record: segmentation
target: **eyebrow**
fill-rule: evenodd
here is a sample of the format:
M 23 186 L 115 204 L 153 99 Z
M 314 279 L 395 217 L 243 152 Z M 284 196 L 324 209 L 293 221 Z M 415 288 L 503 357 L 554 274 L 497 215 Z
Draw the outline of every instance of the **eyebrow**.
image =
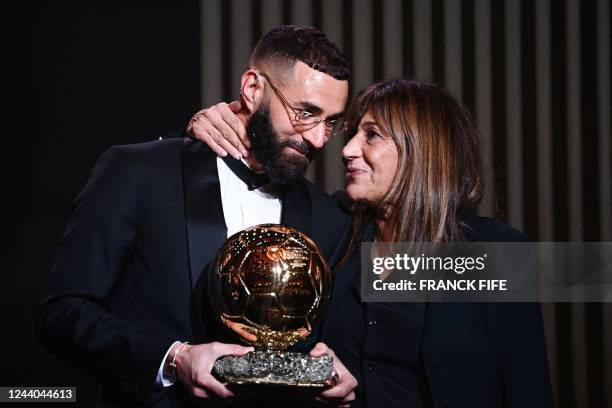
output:
M 319 106 L 313 104 L 313 103 L 305 101 L 300 101 L 299 103 L 298 101 L 296 108 L 306 110 L 316 115 L 320 115 L 323 111 Z M 346 114 L 343 112 L 337 112 L 327 117 L 327 120 L 334 120 L 342 117 Z
M 372 121 L 367 121 L 367 122 L 362 123 L 360 127 L 364 128 L 369 127 L 374 127 L 378 129 L 380 129 L 379 125 L 376 122 Z
M 297 107 L 301 109 L 307 110 L 312 113 L 315 114 L 319 114 L 323 111 L 319 106 L 315 105 L 310 102 L 306 101 L 301 101 L 297 103 Z

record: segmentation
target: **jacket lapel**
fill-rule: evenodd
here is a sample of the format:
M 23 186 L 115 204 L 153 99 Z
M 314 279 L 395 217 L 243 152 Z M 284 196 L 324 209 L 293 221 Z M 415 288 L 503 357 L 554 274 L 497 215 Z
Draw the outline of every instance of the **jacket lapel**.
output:
M 281 197 L 282 203 L 281 224 L 294 228 L 312 238 L 316 243 L 316 238 L 312 236 L 312 208 L 310 196 L 304 181 L 299 181 L 283 188 Z
M 333 315 L 339 306 L 356 279 L 362 279 L 359 275 L 361 272 L 361 246 L 359 245 L 345 264 L 335 272 L 334 283 L 331 300 L 327 312 L 327 316 Z M 363 232 L 360 242 L 373 242 L 375 235 L 375 230 L 373 225 L 368 225 Z M 331 320 L 326 317 L 323 327 L 325 332 L 327 322 Z
M 341 303 L 342 300 L 354 282 L 361 270 L 360 261 L 358 254 L 354 254 L 347 262 L 346 264 L 334 273 L 334 283 L 331 300 L 327 311 L 330 315 L 334 313 Z
M 187 231 L 192 288 L 195 288 L 204 268 L 214 257 L 227 237 L 227 229 L 224 218 L 216 160 L 216 156 L 210 149 L 200 142 L 189 139 L 185 139 L 183 146 L 183 181 L 185 202 L 186 224 Z
M 432 337 L 436 326 L 450 307 L 451 303 L 447 302 L 432 302 L 427 303 L 426 312 L 424 332 L 424 339 L 428 339 L 431 335 Z M 462 231 L 464 234 L 464 240 L 470 242 L 474 242 L 482 240 L 482 238 L 479 233 L 471 224 L 473 217 L 468 214 L 464 214 L 459 217 L 461 224 Z
M 450 303 L 446 302 L 430 302 L 426 304 L 426 311 L 424 327 L 424 334 L 423 339 L 429 339 L 433 335 L 435 327 L 443 317 L 450 305 Z

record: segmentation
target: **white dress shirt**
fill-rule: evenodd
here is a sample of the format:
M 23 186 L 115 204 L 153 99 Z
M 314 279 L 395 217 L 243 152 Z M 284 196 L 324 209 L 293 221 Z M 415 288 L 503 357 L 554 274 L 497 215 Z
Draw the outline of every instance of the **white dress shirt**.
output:
M 224 218 L 227 229 L 227 238 L 244 229 L 258 224 L 271 223 L 279 224 L 281 219 L 281 212 L 282 208 L 278 186 L 272 184 L 253 190 L 249 190 L 244 182 L 237 176 L 233 172 L 220 157 L 217 157 L 217 166 L 220 185 L 221 199 Z M 174 384 L 177 379 L 173 376 L 164 375 L 163 369 L 170 349 L 179 342 L 175 342 L 167 351 L 158 372 L 156 383 L 158 387 L 167 387 Z

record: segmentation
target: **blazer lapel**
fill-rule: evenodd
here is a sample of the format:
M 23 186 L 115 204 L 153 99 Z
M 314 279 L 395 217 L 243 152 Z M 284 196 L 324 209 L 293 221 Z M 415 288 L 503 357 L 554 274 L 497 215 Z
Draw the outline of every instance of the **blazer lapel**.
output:
M 334 281 L 334 285 L 332 293 L 332 297 L 327 312 L 327 316 L 334 314 L 344 298 L 356 279 L 362 279 L 359 275 L 361 272 L 361 246 L 359 245 L 345 264 L 339 269 L 335 271 Z M 374 225 L 367 225 L 362 235 L 361 242 L 370 242 L 374 241 L 375 233 Z M 323 326 L 323 332 L 326 328 L 326 322 L 331 320 L 326 317 Z
M 424 338 L 430 338 L 437 323 L 441 320 L 443 316 L 446 312 L 450 305 L 450 303 L 446 302 L 431 302 L 426 304 L 426 311 L 424 329 Z
M 195 288 L 204 268 L 213 259 L 227 237 L 227 229 L 224 218 L 216 160 L 216 155 L 207 147 L 200 142 L 189 139 L 185 139 L 183 146 L 183 182 L 184 190 L 187 234 L 188 238 L 190 270 L 191 274 L 192 288 Z
M 431 302 L 426 304 L 426 312 L 424 332 L 424 338 L 428 338 L 433 335 L 433 332 L 436 326 L 450 307 L 451 303 L 447 302 Z M 470 215 L 465 214 L 460 216 L 461 227 L 464 234 L 464 240 L 473 242 L 482 240 L 478 231 L 471 226 L 470 220 L 472 219 Z
M 342 300 L 354 282 L 360 272 L 360 260 L 358 254 L 351 257 L 344 266 L 334 272 L 334 282 L 331 299 L 328 307 L 327 314 L 332 315 L 340 305 Z
M 316 237 L 312 237 L 312 208 L 310 196 L 304 181 L 300 181 L 287 186 L 283 189 L 281 197 L 282 203 L 281 224 L 294 228 L 310 237 L 316 241 Z

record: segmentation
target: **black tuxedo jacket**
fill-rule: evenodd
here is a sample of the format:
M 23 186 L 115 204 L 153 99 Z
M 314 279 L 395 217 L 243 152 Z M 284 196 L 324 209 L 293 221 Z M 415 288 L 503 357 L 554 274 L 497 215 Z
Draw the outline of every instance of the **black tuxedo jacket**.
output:
M 127 405 L 152 404 L 159 406 L 181 406 L 186 396 L 177 385 L 161 391 L 154 386 L 157 373 L 167 349 L 175 341 L 207 342 L 214 340 L 199 321 L 200 304 L 194 298 L 194 291 L 203 271 L 226 239 L 226 228 L 223 215 L 215 154 L 205 145 L 189 139 L 172 138 L 143 144 L 112 147 L 100 158 L 83 190 L 74 202 L 73 211 L 42 298 L 37 317 L 37 339 L 43 348 L 103 383 L 102 401 Z M 282 196 L 282 224 L 294 227 L 310 236 L 323 250 L 332 266 L 342 257 L 350 231 L 350 220 L 339 209 L 334 200 L 303 179 L 284 190 Z
M 553 401 L 541 312 L 538 303 L 427 303 L 420 353 L 421 357 L 431 405 L 437 407 L 484 408 L 548 408 L 553 406 Z M 374 370 L 363 360 L 364 348 L 383 349 L 393 343 L 398 347 L 388 351 L 389 361 L 402 352 L 405 341 L 398 337 L 390 341 L 373 332 L 368 334 L 367 339 L 347 339 L 345 327 L 347 316 L 342 313 L 344 302 L 350 302 L 348 292 L 355 279 L 359 279 L 360 255 L 357 250 L 345 268 L 346 273 L 337 275 L 332 299 L 322 331 L 322 340 L 330 346 L 359 382 L 357 390 L 358 401 L 354 406 L 408 406 L 407 401 L 397 401 L 397 395 L 384 394 L 402 385 L 401 370 L 393 364 L 378 364 Z M 527 240 L 526 236 L 506 224 L 489 218 L 466 215 L 462 217 L 462 228 L 468 241 L 489 242 L 510 242 Z M 371 327 L 362 319 L 352 319 L 365 327 L 363 332 L 380 330 L 380 324 Z M 373 241 L 374 235 L 366 233 L 365 241 Z

